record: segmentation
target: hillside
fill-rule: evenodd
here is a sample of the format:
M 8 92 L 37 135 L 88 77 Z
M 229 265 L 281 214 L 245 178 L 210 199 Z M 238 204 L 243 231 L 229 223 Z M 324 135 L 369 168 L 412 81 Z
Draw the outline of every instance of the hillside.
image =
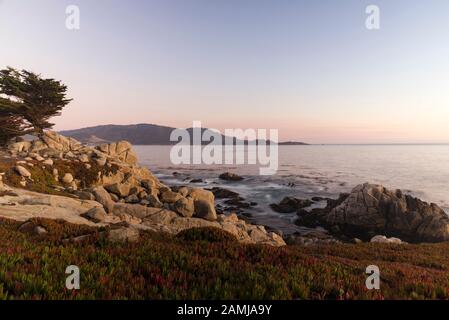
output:
M 280 142 L 279 145 L 291 146 L 304 145 L 310 145 L 308 144 L 303 142 L 293 141 L 286 141 L 284 142 Z
M 128 141 L 134 145 L 173 145 L 175 142 L 170 141 L 170 134 L 176 128 L 151 124 L 135 124 L 133 125 L 104 125 L 84 128 L 73 130 L 61 131 L 60 133 L 65 136 L 73 138 L 84 143 L 93 144 L 124 140 Z M 306 145 L 306 143 L 300 142 L 280 142 L 279 145 Z M 192 127 L 187 131 L 192 132 Z M 225 136 L 222 135 L 223 142 Z M 202 131 L 206 130 L 204 127 Z
M 137 145 L 168 145 L 173 144 L 170 140 L 170 134 L 174 128 L 170 127 L 150 124 L 136 124 L 134 125 L 107 125 L 97 126 L 66 131 L 62 131 L 61 134 L 75 139 L 84 143 L 89 143 L 94 144 L 104 142 L 108 142 L 124 140 L 128 141 L 132 144 Z

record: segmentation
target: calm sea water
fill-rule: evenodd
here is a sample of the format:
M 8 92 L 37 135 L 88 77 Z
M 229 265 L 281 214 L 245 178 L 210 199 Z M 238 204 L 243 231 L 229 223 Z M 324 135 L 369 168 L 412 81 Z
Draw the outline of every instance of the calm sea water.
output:
M 206 166 L 202 165 L 173 165 L 170 160 L 170 146 L 136 146 L 135 149 L 142 165 L 149 167 L 162 181 L 169 185 L 185 184 L 192 179 L 203 179 L 204 183 L 194 184 L 200 187 L 220 186 L 238 192 L 248 200 L 259 203 L 252 211 L 254 221 L 290 232 L 298 228 L 292 225 L 295 215 L 276 214 L 269 207 L 269 203 L 278 202 L 286 195 L 301 198 L 316 196 L 337 197 L 339 193 L 349 191 L 358 184 L 368 182 L 381 184 L 390 188 L 399 188 L 426 201 L 436 203 L 449 212 L 449 145 L 316 145 L 312 146 L 279 146 L 279 168 L 275 176 L 258 176 L 258 166 L 250 165 L 229 166 L 221 165 Z M 218 179 L 219 173 L 229 171 L 245 176 L 243 182 L 224 182 Z M 174 172 L 178 173 L 175 177 Z

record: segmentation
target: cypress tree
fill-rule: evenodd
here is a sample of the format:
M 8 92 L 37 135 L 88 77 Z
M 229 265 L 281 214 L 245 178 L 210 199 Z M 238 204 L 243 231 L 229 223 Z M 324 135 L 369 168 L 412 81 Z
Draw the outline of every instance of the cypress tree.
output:
M 62 109 L 72 100 L 66 98 L 67 87 L 59 81 L 52 79 L 46 79 L 37 74 L 25 70 L 19 71 L 12 68 L 8 68 L 0 71 L 0 113 L 4 120 L 3 127 L 10 128 L 16 124 L 15 131 L 17 134 L 26 132 L 25 128 L 29 125 L 33 128 L 32 132 L 41 138 L 44 130 L 52 128 L 54 124 L 49 121 L 52 117 L 60 115 Z M 7 137 L 6 131 L 2 134 Z M 0 126 L 0 130 L 4 130 L 2 126 Z M 23 118 L 21 122 L 19 118 Z M 14 132 L 14 130 L 8 132 Z

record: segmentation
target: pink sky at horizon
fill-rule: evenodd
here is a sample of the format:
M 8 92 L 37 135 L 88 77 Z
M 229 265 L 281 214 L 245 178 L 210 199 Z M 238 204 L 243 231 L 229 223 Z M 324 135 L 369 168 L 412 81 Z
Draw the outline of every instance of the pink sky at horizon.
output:
M 365 28 L 365 1 L 348 0 L 340 1 L 233 1 L 134 0 L 130 3 L 117 0 L 77 1 L 81 11 L 81 30 L 71 32 L 65 28 L 65 9 L 71 0 L 0 1 L 0 41 L 4 45 L 0 46 L 0 69 L 9 66 L 26 69 L 60 80 L 68 86 L 70 98 L 75 99 L 55 121 L 55 130 L 68 130 L 99 125 L 148 123 L 176 127 L 191 127 L 194 120 L 202 121 L 203 126 L 223 130 L 227 128 L 259 128 L 279 130 L 279 139 L 320 143 L 449 143 L 449 43 L 447 39 L 449 3 L 442 1 L 376 1 L 381 9 L 381 30 L 370 31 Z

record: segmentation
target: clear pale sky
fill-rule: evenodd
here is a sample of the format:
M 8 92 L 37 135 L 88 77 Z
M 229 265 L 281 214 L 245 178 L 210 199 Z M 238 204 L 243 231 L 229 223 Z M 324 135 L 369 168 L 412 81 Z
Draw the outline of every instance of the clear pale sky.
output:
M 201 120 L 204 126 L 216 128 L 278 128 L 281 140 L 299 140 L 314 143 L 380 143 L 449 142 L 449 2 L 444 0 L 398 0 L 392 1 L 336 0 L 269 0 L 132 0 L 126 1 L 104 0 L 0 0 L 0 67 L 10 66 L 27 69 L 61 80 L 69 86 L 69 94 L 74 100 L 59 118 L 54 119 L 58 130 L 105 124 L 152 123 L 180 127 L 190 127 L 193 120 Z M 65 7 L 71 4 L 77 4 L 81 11 L 81 30 L 71 32 L 65 28 Z M 365 28 L 365 7 L 373 3 L 380 7 L 381 30 L 370 31 Z

